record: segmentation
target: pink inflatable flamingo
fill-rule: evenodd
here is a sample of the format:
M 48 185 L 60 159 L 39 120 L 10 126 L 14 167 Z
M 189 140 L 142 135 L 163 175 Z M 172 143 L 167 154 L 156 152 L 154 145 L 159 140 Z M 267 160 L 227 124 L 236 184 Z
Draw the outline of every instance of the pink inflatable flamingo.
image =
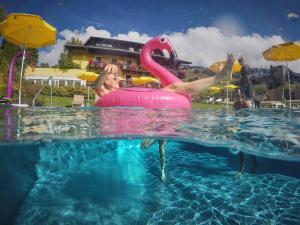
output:
M 95 106 L 106 107 L 120 106 L 129 107 L 162 108 L 176 108 L 187 109 L 191 108 L 190 97 L 184 95 L 168 91 L 155 89 L 143 88 L 120 88 L 122 89 L 115 90 L 105 95 L 98 100 L 95 104 Z M 175 50 L 169 40 L 164 36 L 159 36 L 152 39 L 145 44 L 141 51 L 140 59 L 143 66 L 152 74 L 160 80 L 163 86 L 166 86 L 174 83 L 183 82 L 175 76 L 175 75 L 159 64 L 154 61 L 151 56 L 153 51 L 157 49 L 162 50 L 160 51 L 167 50 L 171 56 L 176 56 Z
M 158 36 L 152 39 L 145 44 L 141 51 L 140 59 L 143 67 L 147 69 L 148 71 L 149 72 L 160 80 L 163 86 L 166 86 L 175 83 L 183 82 L 179 79 L 172 73 L 167 69 L 162 66 L 153 60 L 151 56 L 154 50 L 158 49 L 162 51 L 165 49 L 169 52 L 170 56 L 177 57 L 176 53 L 172 45 L 168 39 L 165 36 L 161 35 L 163 36 Z

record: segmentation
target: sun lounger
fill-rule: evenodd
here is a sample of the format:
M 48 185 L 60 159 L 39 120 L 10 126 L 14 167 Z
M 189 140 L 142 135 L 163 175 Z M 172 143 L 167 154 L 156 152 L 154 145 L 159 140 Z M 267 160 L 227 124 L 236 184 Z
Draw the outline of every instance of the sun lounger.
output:
M 215 103 L 222 103 L 223 101 L 223 99 L 217 99 L 216 98 Z
M 214 98 L 212 97 L 208 99 L 207 102 L 208 103 L 214 103 Z
M 285 108 L 286 106 L 286 104 L 280 101 L 264 101 L 260 103 L 262 104 L 260 105 L 269 107 L 274 108 Z
M 74 100 L 73 98 L 72 106 L 84 106 L 84 95 L 74 95 Z
M 4 97 L 5 98 L 0 99 L 0 104 L 11 104 L 12 103 L 12 99 Z

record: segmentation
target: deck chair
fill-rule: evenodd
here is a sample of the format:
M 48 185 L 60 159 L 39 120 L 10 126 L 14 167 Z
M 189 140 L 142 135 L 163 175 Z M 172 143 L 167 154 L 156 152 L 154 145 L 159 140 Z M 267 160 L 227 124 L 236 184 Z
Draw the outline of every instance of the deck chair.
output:
M 5 105 L 10 104 L 12 103 L 12 99 L 11 98 L 7 98 L 5 97 L 1 99 L 0 100 L 0 104 L 7 104 Z
M 225 104 L 229 103 L 228 104 L 230 103 L 230 99 L 229 98 L 225 98 L 222 103 Z
M 210 97 L 207 101 L 207 103 L 214 103 L 214 97 Z
M 223 99 L 219 98 L 215 100 L 215 103 L 222 103 L 223 101 Z
M 72 106 L 84 106 L 84 95 L 74 95 L 74 98 L 72 102 Z

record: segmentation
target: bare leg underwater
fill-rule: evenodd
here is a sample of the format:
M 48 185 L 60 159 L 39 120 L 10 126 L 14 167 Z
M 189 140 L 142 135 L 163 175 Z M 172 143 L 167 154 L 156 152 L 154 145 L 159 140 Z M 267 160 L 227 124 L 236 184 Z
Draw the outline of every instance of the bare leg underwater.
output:
M 166 140 L 148 139 L 144 139 L 146 140 L 143 140 L 140 146 L 141 149 L 144 150 L 148 148 L 153 145 L 157 140 L 159 144 L 160 164 L 160 178 L 162 182 L 164 182 L 166 181 L 165 170 L 165 146 L 167 142 Z

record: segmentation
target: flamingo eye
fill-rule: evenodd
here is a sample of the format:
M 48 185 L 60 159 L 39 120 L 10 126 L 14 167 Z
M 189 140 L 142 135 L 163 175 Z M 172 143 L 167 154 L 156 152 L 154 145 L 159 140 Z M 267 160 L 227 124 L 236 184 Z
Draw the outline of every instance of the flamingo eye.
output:
M 165 43 L 166 42 L 166 38 L 165 37 L 161 37 L 160 40 L 161 43 Z

